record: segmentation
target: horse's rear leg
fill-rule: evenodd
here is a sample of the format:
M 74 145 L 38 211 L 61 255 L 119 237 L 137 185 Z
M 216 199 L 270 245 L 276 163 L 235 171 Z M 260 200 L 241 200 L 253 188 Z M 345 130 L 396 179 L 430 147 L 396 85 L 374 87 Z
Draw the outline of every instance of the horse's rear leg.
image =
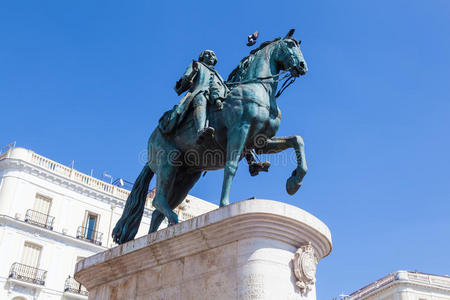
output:
M 169 198 L 169 204 L 172 209 L 176 208 L 179 205 L 183 202 L 186 197 L 188 193 L 199 179 L 201 175 L 202 171 L 191 172 L 183 171 L 178 172 L 176 177 L 174 186 L 176 187 L 171 194 Z
M 169 224 L 174 224 L 178 223 L 178 217 L 172 210 L 168 202 L 170 193 L 173 188 L 174 183 L 177 171 L 177 168 L 171 164 L 169 159 L 161 158 L 161 162 L 162 161 L 166 162 L 159 165 L 157 175 L 156 194 L 153 200 L 153 205 L 155 209 L 161 212 L 164 216 L 168 218 Z
M 247 139 L 250 127 L 250 124 L 242 124 L 238 127 L 231 128 L 228 132 L 227 155 L 227 159 L 224 170 L 224 176 L 221 196 L 220 203 L 220 207 L 224 206 L 229 204 L 229 199 L 231 184 L 237 170 L 238 164 Z
M 165 218 L 164 214 L 159 211 L 160 210 L 155 209 L 152 214 L 150 227 L 148 233 L 156 232 L 160 225 L 164 219 Z
M 172 209 L 176 208 L 186 197 L 190 190 L 198 180 L 200 178 L 201 172 L 190 173 L 184 172 L 177 172 L 176 178 L 174 183 L 174 187 L 170 194 L 168 203 L 171 208 Z M 152 215 L 151 225 L 150 226 L 149 233 L 155 232 L 157 230 L 164 219 L 164 215 L 158 210 L 155 210 Z

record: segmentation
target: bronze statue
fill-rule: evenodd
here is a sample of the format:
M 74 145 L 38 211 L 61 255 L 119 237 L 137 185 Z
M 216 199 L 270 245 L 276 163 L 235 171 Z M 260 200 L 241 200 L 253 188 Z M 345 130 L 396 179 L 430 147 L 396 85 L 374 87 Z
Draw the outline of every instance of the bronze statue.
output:
M 281 114 L 276 101 L 278 96 L 298 77 L 305 74 L 308 69 L 300 48 L 300 42 L 293 37 L 294 30 L 290 30 L 284 38 L 279 38 L 263 43 L 242 60 L 237 68 L 231 72 L 225 84 L 213 67 L 217 60 L 211 51 L 206 51 L 201 55 L 198 63 L 192 63 L 176 86 L 177 92 L 190 91 L 180 104 L 164 114 L 148 140 L 148 161 L 139 175 L 127 200 L 122 216 L 113 230 L 114 241 L 119 244 L 132 240 L 137 232 L 144 209 L 149 183 L 155 173 L 157 175 L 156 192 L 153 202 L 154 209 L 149 232 L 156 231 L 164 218 L 168 218 L 169 225 L 178 223 L 178 216 L 173 210 L 181 203 L 204 171 L 224 169 L 224 176 L 220 201 L 220 206 L 228 205 L 231 185 L 240 160 L 247 155 L 251 161 L 255 153 L 277 153 L 292 147 L 296 153 L 297 165 L 286 182 L 286 191 L 292 195 L 298 190 L 307 171 L 303 140 L 300 136 L 282 137 L 275 136 L 281 122 Z M 278 92 L 278 84 L 282 79 L 286 79 Z

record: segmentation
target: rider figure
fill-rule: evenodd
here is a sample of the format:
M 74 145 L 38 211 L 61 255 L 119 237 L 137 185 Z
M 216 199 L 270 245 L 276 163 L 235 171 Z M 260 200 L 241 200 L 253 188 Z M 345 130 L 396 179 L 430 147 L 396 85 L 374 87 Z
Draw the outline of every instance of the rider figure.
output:
M 185 72 L 177 82 L 174 90 L 180 95 L 184 92 L 189 89 L 191 93 L 192 103 L 194 110 L 194 120 L 197 136 L 196 142 L 199 144 L 203 143 L 207 139 L 211 139 L 214 135 L 214 128 L 207 126 L 206 121 L 206 109 L 208 104 L 215 104 L 218 109 L 222 109 L 223 103 L 229 91 L 222 78 L 214 68 L 217 62 L 217 58 L 215 54 L 212 50 L 203 50 L 199 57 L 198 62 L 194 61 L 190 64 Z
M 190 64 L 180 79 L 176 83 L 175 90 L 179 96 L 184 92 L 189 89 L 192 94 L 188 97 L 193 97 L 191 101 L 194 109 L 194 121 L 197 134 L 197 138 L 196 142 L 199 144 L 203 143 L 206 139 L 211 139 L 214 135 L 215 129 L 206 125 L 206 112 L 207 104 L 215 104 L 219 110 L 223 108 L 223 102 L 230 91 L 221 77 L 214 68 L 217 62 L 217 58 L 215 54 L 212 50 L 203 50 L 199 57 L 198 62 L 194 61 Z M 251 150 L 245 154 L 249 167 L 249 171 L 252 176 L 256 176 L 261 171 L 267 172 L 270 165 L 269 161 L 260 162 L 255 151 Z

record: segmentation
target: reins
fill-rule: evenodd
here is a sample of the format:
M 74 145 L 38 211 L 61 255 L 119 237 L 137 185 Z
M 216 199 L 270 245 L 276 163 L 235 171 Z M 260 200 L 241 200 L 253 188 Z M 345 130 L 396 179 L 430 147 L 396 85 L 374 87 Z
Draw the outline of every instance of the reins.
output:
M 292 76 L 289 71 L 290 70 L 286 70 L 274 75 L 263 77 L 258 77 L 254 79 L 245 80 L 243 81 L 239 81 L 235 82 L 225 81 L 226 86 L 233 86 L 242 84 L 253 83 L 265 83 L 279 82 L 285 79 L 286 79 L 283 83 L 281 87 L 278 91 L 275 96 L 275 98 L 278 98 L 284 91 L 287 87 L 288 87 L 295 81 L 296 77 Z M 280 78 L 274 79 L 274 78 L 278 77 L 281 76 Z M 269 82 L 265 81 L 270 80 Z
M 296 79 L 297 78 L 291 75 L 284 82 L 281 87 L 278 91 L 276 95 L 275 94 L 275 98 L 277 98 L 288 88 Z

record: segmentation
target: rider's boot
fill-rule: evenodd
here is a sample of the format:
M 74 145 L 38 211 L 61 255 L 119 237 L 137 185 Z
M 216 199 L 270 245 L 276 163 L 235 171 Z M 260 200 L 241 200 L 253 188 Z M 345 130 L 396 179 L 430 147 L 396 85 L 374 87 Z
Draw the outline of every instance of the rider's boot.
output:
M 208 140 L 212 140 L 214 136 L 215 131 L 214 128 L 210 127 L 205 127 L 197 132 L 197 138 L 196 143 L 198 144 L 202 144 L 206 141 Z

